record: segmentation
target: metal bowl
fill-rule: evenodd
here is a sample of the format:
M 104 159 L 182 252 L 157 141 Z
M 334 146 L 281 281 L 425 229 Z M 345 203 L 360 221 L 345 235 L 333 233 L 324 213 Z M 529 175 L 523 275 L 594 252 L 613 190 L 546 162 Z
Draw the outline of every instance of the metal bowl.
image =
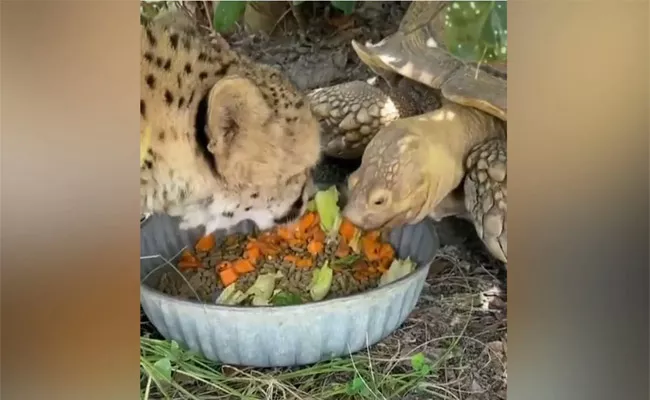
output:
M 395 247 L 400 258 L 410 257 L 419 265 L 413 273 L 385 286 L 347 297 L 300 305 L 277 307 L 250 307 L 213 305 L 173 298 L 154 289 L 166 268 L 159 268 L 163 260 L 150 258 L 141 260 L 141 305 L 148 318 L 163 336 L 216 362 L 255 367 L 275 367 L 305 365 L 353 353 L 378 342 L 393 332 L 402 324 L 413 309 L 419 297 L 430 266 L 439 245 L 439 240 L 433 223 L 427 219 L 422 222 L 393 230 L 389 236 L 390 243 Z M 153 215 L 141 224 L 141 257 L 159 255 L 170 261 L 185 246 L 191 248 L 203 234 L 203 230 L 181 231 L 178 227 L 178 220 L 162 215 Z M 254 229 L 254 225 L 246 221 L 233 228 L 215 233 L 217 237 L 236 232 L 248 233 Z

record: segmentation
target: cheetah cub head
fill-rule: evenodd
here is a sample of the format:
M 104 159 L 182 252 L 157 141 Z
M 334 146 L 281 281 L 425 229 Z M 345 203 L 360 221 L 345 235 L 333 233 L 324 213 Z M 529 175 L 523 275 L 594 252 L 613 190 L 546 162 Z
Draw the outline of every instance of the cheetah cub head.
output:
M 236 192 L 252 186 L 272 189 L 284 185 L 290 178 L 303 175 L 315 166 L 320 156 L 320 138 L 319 125 L 308 106 L 301 100 L 282 109 L 271 106 L 267 96 L 251 79 L 235 76 L 229 76 L 222 79 L 213 86 L 203 103 L 204 110 L 199 110 L 199 115 L 205 114 L 204 147 L 210 154 L 206 155 L 214 171 L 220 178 L 227 189 Z
M 233 75 L 225 77 L 216 83 L 199 105 L 197 121 L 197 141 L 205 159 L 220 183 L 218 193 L 213 193 L 212 200 L 185 212 L 185 228 L 202 224 L 208 231 L 233 225 L 244 219 L 253 220 L 260 229 L 266 229 L 276 225 L 292 223 L 305 212 L 308 199 L 316 191 L 311 174 L 320 157 L 320 126 L 300 94 L 288 87 L 262 81 L 257 77 Z

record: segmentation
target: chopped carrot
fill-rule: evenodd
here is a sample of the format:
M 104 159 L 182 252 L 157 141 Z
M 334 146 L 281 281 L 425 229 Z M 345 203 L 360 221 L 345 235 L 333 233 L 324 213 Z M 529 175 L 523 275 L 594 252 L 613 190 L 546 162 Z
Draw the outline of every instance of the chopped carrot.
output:
M 262 242 L 258 242 L 257 245 L 263 255 L 275 255 L 279 253 L 280 252 L 280 248 L 274 244 Z
M 296 239 L 292 239 L 288 241 L 288 244 L 292 247 L 296 247 L 298 248 L 303 247 L 304 243 L 302 240 Z
M 347 218 L 343 218 L 339 230 L 339 234 L 345 239 L 346 243 L 350 243 L 350 242 L 354 236 L 357 230 L 357 227 L 352 224 Z
M 282 226 L 277 228 L 277 233 L 279 237 L 286 241 L 291 239 L 293 238 L 293 234 L 291 230 L 287 227 Z
M 318 224 L 314 226 L 310 232 L 309 237 L 310 237 L 314 240 L 321 242 L 324 242 L 326 238 L 325 234 L 320 227 Z
M 335 257 L 342 258 L 346 257 L 350 255 L 350 250 L 351 250 L 348 244 L 344 240 L 340 240 L 342 241 L 339 241 L 339 244 L 335 253 Z
M 365 236 L 362 239 L 362 244 L 363 252 L 366 258 L 371 261 L 379 260 L 381 258 L 380 255 L 381 244 L 371 238 L 372 237 Z
M 185 250 L 182 254 L 180 258 L 180 261 L 190 261 L 199 262 L 198 258 L 188 250 Z
M 266 232 L 262 234 L 261 234 L 259 238 L 261 242 L 272 245 L 276 245 L 279 244 L 282 238 L 277 235 L 270 232 Z
M 197 257 L 187 250 L 185 250 L 182 254 L 178 264 L 178 267 L 182 269 L 191 268 L 197 268 L 203 265 Z
M 317 221 L 316 220 L 317 214 L 313 212 L 307 212 L 300 220 L 298 224 L 298 228 L 299 232 L 303 234 L 307 232 Z
M 390 260 L 391 263 L 394 260 L 395 252 L 393 248 L 390 244 L 386 243 L 382 243 L 379 250 L 379 255 L 381 259 L 386 260 Z
M 233 265 L 232 264 L 232 263 L 228 261 L 223 261 L 225 262 L 221 262 L 217 267 L 217 270 L 222 270 L 231 269 Z
M 310 241 L 307 248 L 308 252 L 314 256 L 315 256 L 321 253 L 324 249 L 324 243 L 315 240 L 311 240 L 313 241 Z
M 244 251 L 244 255 L 245 259 L 247 259 L 251 264 L 255 265 L 261 256 L 261 252 L 260 248 L 256 246 L 253 246 Z
M 313 261 L 311 259 L 307 258 L 299 258 L 296 262 L 295 264 L 297 268 L 308 268 L 312 266 L 313 265 Z
M 216 240 L 213 234 L 210 234 L 203 237 L 196 243 L 195 247 L 196 251 L 204 252 L 208 252 L 214 248 L 216 244 Z
M 233 263 L 233 268 L 237 274 L 243 274 L 254 271 L 255 269 L 254 265 L 247 259 L 239 259 Z
M 224 286 L 226 286 L 226 287 L 235 282 L 238 278 L 237 272 L 232 268 L 228 268 L 220 271 L 219 270 L 219 275 L 220 279 Z

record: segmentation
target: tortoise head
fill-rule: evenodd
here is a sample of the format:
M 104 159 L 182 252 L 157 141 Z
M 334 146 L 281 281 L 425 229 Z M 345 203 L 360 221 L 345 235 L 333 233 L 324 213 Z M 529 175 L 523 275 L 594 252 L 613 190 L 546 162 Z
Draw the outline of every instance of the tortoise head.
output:
M 378 132 L 368 145 L 363 155 L 360 167 L 349 176 L 347 201 L 342 214 L 357 226 L 365 230 L 388 229 L 406 223 L 416 222 L 424 218 L 427 214 L 424 210 L 428 200 L 429 184 L 424 168 L 426 168 L 426 155 L 421 136 L 412 133 L 399 126 L 391 124 Z

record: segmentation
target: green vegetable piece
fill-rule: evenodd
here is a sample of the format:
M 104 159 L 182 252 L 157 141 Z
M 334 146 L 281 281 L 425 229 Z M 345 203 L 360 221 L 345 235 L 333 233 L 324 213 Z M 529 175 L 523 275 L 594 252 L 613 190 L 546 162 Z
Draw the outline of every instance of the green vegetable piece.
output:
M 379 287 L 383 286 L 399 279 L 411 273 L 415 268 L 415 263 L 408 258 L 404 260 L 399 260 L 395 259 L 391 264 L 388 270 L 382 274 L 379 283 Z
M 314 270 L 314 273 L 309 288 L 310 295 L 313 301 L 319 301 L 325 298 L 330 290 L 333 277 L 333 270 L 329 267 L 329 263 L 326 261 L 322 268 Z
M 353 251 L 355 253 L 360 253 L 361 251 L 361 231 L 360 229 L 356 229 L 354 234 L 351 240 L 350 241 L 349 246 Z
M 336 266 L 342 265 L 345 266 L 350 266 L 363 257 L 359 254 L 351 254 L 349 255 L 333 261 L 332 264 Z
M 232 283 L 223 290 L 218 297 L 215 302 L 216 304 L 229 305 L 236 305 L 242 303 L 248 296 L 240 290 L 236 290 L 236 284 Z
M 278 292 L 273 298 L 271 302 L 273 305 L 280 306 L 284 306 L 302 304 L 302 299 L 298 295 L 294 293 L 284 292 Z
M 257 306 L 264 306 L 269 305 L 270 300 L 273 295 L 275 287 L 276 279 L 282 277 L 282 273 L 278 271 L 278 272 L 274 274 L 270 273 L 259 275 L 254 283 L 246 292 L 247 297 L 253 295 L 252 305 Z
M 331 186 L 329 189 L 317 192 L 314 199 L 316 206 L 316 208 L 320 218 L 321 227 L 325 233 L 329 233 L 334 229 L 338 216 L 340 220 L 340 209 L 338 205 L 339 195 L 336 186 Z

